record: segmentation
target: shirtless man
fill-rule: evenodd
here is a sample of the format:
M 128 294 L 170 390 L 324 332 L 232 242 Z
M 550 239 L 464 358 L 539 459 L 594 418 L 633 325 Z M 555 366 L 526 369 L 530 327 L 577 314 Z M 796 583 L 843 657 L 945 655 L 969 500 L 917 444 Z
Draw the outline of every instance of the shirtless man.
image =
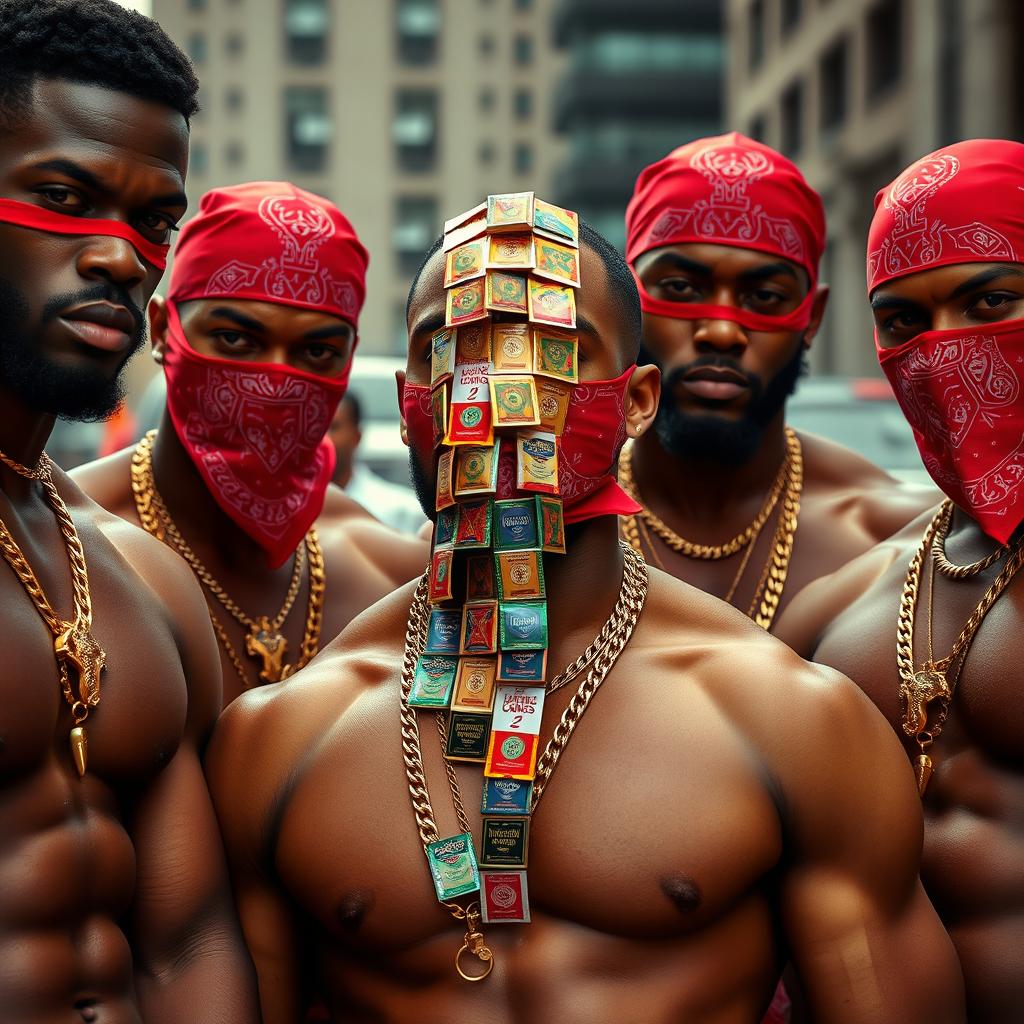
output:
M 220 709 L 221 691 L 215 644 L 199 589 L 184 566 L 165 547 L 95 505 L 41 453 L 57 415 L 79 420 L 109 414 L 120 401 L 122 367 L 144 339 L 143 308 L 160 279 L 172 227 L 184 212 L 189 116 L 194 112 L 197 83 L 190 64 L 154 22 L 106 0 L 0 0 L 0 495 L 0 602 L 6 666 L 0 688 L 0 1019 L 19 1024 L 234 1022 L 249 1024 L 258 1018 L 255 979 L 234 914 L 217 826 L 198 758 Z
M 907 749 L 924 788 L 925 836 L 922 879 L 958 950 L 965 978 L 971 1024 L 1009 1024 L 1020 1020 L 1024 1001 L 1024 844 L 1020 824 L 1024 812 L 1023 731 L 1014 639 L 1024 619 L 1024 589 L 1016 576 L 995 603 L 968 649 L 945 674 L 956 696 L 951 705 L 937 687 L 924 724 L 914 721 L 920 706 L 901 699 L 902 684 L 931 660 L 945 659 L 971 616 L 1002 572 L 1015 571 L 1024 503 L 1019 447 L 1024 428 L 1024 238 L 1019 199 L 1024 183 L 1024 146 L 1014 142 L 977 140 L 946 147 L 914 164 L 879 195 L 869 240 L 869 288 L 880 360 L 915 433 L 926 468 L 946 495 L 952 522 L 939 521 L 934 557 L 926 550 L 918 574 L 908 568 L 933 528 L 934 508 L 893 538 L 800 594 L 779 622 L 779 635 L 803 654 L 848 673 L 883 711 Z M 902 596 L 917 590 L 920 597 L 907 605 L 904 669 L 897 666 L 897 632 Z M 962 566 L 996 555 L 990 566 L 952 578 L 947 560 Z M 948 705 L 948 717 L 940 728 L 936 721 Z
M 161 427 L 136 446 L 77 470 L 73 477 L 91 497 L 113 513 L 152 532 L 186 559 L 203 586 L 221 649 L 225 705 L 250 686 L 279 681 L 306 663 L 360 611 L 422 571 L 428 556 L 426 544 L 384 527 L 330 482 L 336 453 L 326 434 L 349 377 L 364 293 L 367 255 L 346 217 L 331 203 L 284 182 L 260 182 L 213 190 L 203 197 L 198 214 L 184 227 L 176 250 L 167 302 L 156 296 L 149 305 L 153 351 L 166 376 L 168 401 Z
M 647 358 L 663 371 L 664 388 L 653 431 L 626 448 L 621 464 L 623 482 L 645 507 L 639 515 L 624 520 L 624 535 L 652 564 L 737 606 L 765 629 L 799 589 L 890 536 L 936 500 L 933 492 L 905 487 L 854 452 L 824 439 L 791 431 L 785 424 L 785 406 L 804 368 L 806 355 L 824 314 L 829 289 L 817 282 L 826 229 L 821 201 L 789 160 L 762 144 L 734 133 L 687 144 L 641 173 L 627 213 L 627 256 L 637 276 L 644 313 L 643 348 Z
M 407 702 L 434 701 L 437 665 L 429 655 L 419 662 L 426 584 L 409 585 L 365 612 L 291 687 L 267 687 L 242 697 L 222 717 L 206 764 L 232 865 L 238 909 L 258 970 L 264 1021 L 273 1024 L 296 1021 L 306 985 L 320 990 L 338 1021 L 757 1022 L 770 999 L 781 965 L 791 954 L 805 983 L 817 1021 L 859 1023 L 962 1021 L 959 972 L 947 937 L 917 882 L 921 827 L 911 774 L 889 730 L 855 687 L 837 675 L 810 665 L 718 601 L 657 571 L 619 545 L 617 515 L 635 508 L 611 477 L 618 448 L 653 420 L 658 397 L 658 370 L 635 367 L 640 327 L 637 297 L 625 261 L 593 230 L 580 228 L 582 288 L 576 299 L 579 379 L 566 406 L 537 403 L 558 430 L 557 464 L 569 553 L 545 557 L 548 634 L 548 697 L 543 684 L 495 688 L 495 728 L 508 711 L 507 734 L 492 732 L 489 771 L 509 774 L 501 762 L 543 748 L 582 678 L 585 696 L 572 696 L 578 726 L 553 777 L 543 756 L 534 791 L 544 786 L 526 871 L 484 871 L 484 895 L 454 900 L 451 872 L 472 876 L 468 847 L 479 842 L 481 764 L 449 762 L 465 809 L 457 815 L 431 711 Z M 480 428 L 487 415 L 462 391 L 472 364 L 473 332 L 446 341 L 445 257 L 438 246 L 430 253 L 411 293 L 404 420 L 424 510 L 436 521 L 429 594 L 439 600 L 447 578 L 434 570 L 444 562 L 447 515 L 435 514 L 434 425 L 427 408 L 447 388 L 444 349 L 456 344 L 448 439 Z M 522 863 L 530 792 L 513 779 L 490 779 L 487 801 L 521 817 L 498 817 L 493 851 L 480 844 L 481 860 Z M 487 682 L 462 672 L 454 700 L 476 701 L 476 712 L 457 720 L 442 714 L 452 755 L 481 761 L 490 722 Z M 543 680 L 543 652 L 507 650 L 524 638 L 536 647 L 539 610 L 516 603 L 499 611 L 506 630 L 498 670 Z M 512 437 L 528 458 L 517 458 L 504 435 L 498 457 L 497 499 L 513 495 L 521 483 L 550 479 L 543 432 Z M 550 549 L 558 549 L 558 515 L 529 511 L 532 491 L 521 491 L 513 506 L 494 506 L 492 535 L 503 545 L 539 532 Z M 494 367 L 539 346 L 540 334 L 498 343 L 520 324 L 495 318 L 491 324 Z M 465 638 L 469 650 L 495 645 L 486 605 L 467 605 Z M 563 688 L 561 669 L 592 643 L 611 612 L 596 658 Z M 533 357 L 540 392 L 554 368 L 574 377 L 575 360 Z M 432 612 L 431 649 L 451 648 L 441 605 Z M 475 480 L 471 461 L 490 457 L 478 450 L 457 459 L 456 488 Z M 446 443 L 436 490 L 447 511 L 450 477 L 443 468 L 453 450 Z M 543 701 L 538 737 L 513 731 Z M 497 397 L 492 416 L 520 415 L 525 403 Z M 502 587 L 523 586 L 535 578 L 501 568 Z M 467 595 L 490 591 L 491 578 L 471 573 Z M 448 313 L 476 315 L 473 301 L 459 294 Z M 460 502 L 456 542 L 477 499 Z M 429 871 L 423 844 L 442 838 Z

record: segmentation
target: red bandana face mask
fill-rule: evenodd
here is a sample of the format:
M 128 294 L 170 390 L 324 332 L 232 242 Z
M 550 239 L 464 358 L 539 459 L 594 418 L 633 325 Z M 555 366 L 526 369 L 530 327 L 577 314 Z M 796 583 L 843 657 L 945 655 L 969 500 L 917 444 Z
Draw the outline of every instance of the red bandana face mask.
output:
M 942 491 L 976 521 L 986 534 L 1005 544 L 1024 517 L 1024 320 L 1019 319 L 977 328 L 926 332 L 895 348 L 878 348 L 878 357 L 904 415 L 911 425 L 925 468 Z
M 164 365 L 167 381 L 167 408 L 176 433 L 218 505 L 237 525 L 265 550 L 269 567 L 278 568 L 295 550 L 320 513 L 335 464 L 335 451 L 326 434 L 347 385 L 352 361 L 342 376 L 328 379 L 275 364 L 258 364 L 205 356 L 193 349 L 184 335 L 174 303 L 168 301 L 168 342 Z
M 44 232 L 74 236 L 103 236 L 120 238 L 129 242 L 143 259 L 161 271 L 166 267 L 169 245 L 156 244 L 146 239 L 130 225 L 111 219 L 83 218 L 41 208 L 30 203 L 7 199 L 0 199 L 0 221 Z
M 562 435 L 558 440 L 560 497 L 563 501 L 565 523 L 569 525 L 599 516 L 636 514 L 641 509 L 618 485 L 615 475 L 616 460 L 626 437 L 624 399 L 635 364 L 616 379 L 597 381 L 581 381 L 573 390 Z M 406 382 L 403 396 L 403 408 L 410 444 L 422 457 L 433 449 L 433 428 L 429 387 Z M 497 492 L 498 499 L 518 497 L 516 486 L 515 446 L 503 440 L 500 447 Z
M 641 172 L 627 210 L 627 260 L 632 267 L 645 252 L 676 245 L 698 243 L 732 246 L 771 254 L 803 267 L 811 284 L 807 296 L 796 310 L 782 316 L 767 316 L 729 306 L 669 302 L 652 297 L 637 278 L 643 312 L 678 319 L 728 319 L 754 331 L 805 330 L 810 321 L 817 286 L 818 266 L 826 237 L 822 202 L 790 161 L 765 145 L 736 133 L 690 142 Z

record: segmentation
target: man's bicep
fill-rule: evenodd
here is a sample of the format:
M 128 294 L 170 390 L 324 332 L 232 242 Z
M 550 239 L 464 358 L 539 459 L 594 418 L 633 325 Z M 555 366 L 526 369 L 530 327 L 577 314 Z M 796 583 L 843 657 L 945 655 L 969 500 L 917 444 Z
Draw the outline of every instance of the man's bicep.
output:
M 782 881 L 781 912 L 791 954 L 814 1020 L 823 1024 L 892 1024 L 919 1021 L 931 1024 L 957 1024 L 964 1020 L 962 981 L 954 948 L 918 879 L 923 824 L 920 805 L 907 757 L 885 721 L 861 696 L 847 688 L 823 718 L 813 722 L 815 737 L 809 745 L 816 771 L 803 764 L 802 777 L 791 784 L 788 870 Z

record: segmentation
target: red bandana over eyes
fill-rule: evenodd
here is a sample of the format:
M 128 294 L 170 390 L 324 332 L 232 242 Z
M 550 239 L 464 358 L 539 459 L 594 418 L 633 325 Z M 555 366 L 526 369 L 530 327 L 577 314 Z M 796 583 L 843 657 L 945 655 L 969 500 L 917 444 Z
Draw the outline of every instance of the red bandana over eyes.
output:
M 167 379 L 169 415 L 180 440 L 219 506 L 266 551 L 269 566 L 278 567 L 292 554 L 321 511 L 336 455 L 326 433 L 347 385 L 352 360 L 340 376 L 327 378 L 281 365 L 211 357 L 195 351 L 182 330 L 176 304 L 190 300 L 213 298 L 277 303 L 341 317 L 355 326 L 364 296 L 367 255 L 346 218 L 332 204 L 286 183 L 256 183 L 212 191 L 203 197 L 198 215 L 185 226 L 175 255 L 168 300 L 168 347 L 164 368 Z
M 988 535 L 1004 544 L 1024 518 L 1024 320 L 1019 319 L 957 329 L 924 332 L 891 349 L 877 345 L 879 360 L 915 436 L 926 469 L 942 491 L 969 514 Z M 869 290 L 893 279 L 946 264 L 1024 261 L 1024 145 L 1003 141 L 975 140 L 941 149 L 913 165 L 876 197 L 876 211 L 869 235 L 868 272 Z
M 165 269 L 169 248 L 168 244 L 158 244 L 148 240 L 129 224 L 110 219 L 86 218 L 43 208 L 31 203 L 8 199 L 0 199 L 0 221 L 44 232 L 73 236 L 88 236 L 93 235 L 120 238 L 129 242 L 144 260 L 161 270 Z
M 666 246 L 690 243 L 709 243 L 755 250 L 779 256 L 805 268 L 810 282 L 809 293 L 798 309 L 783 316 L 767 316 L 732 307 L 672 302 L 653 298 L 638 280 L 642 308 L 645 312 L 682 319 L 717 318 L 733 320 L 752 330 L 804 329 L 809 321 L 818 277 L 818 266 L 825 242 L 825 223 L 821 199 L 790 161 L 772 149 L 736 132 L 688 143 L 641 172 L 627 210 L 627 259 L 632 267 L 643 253 Z

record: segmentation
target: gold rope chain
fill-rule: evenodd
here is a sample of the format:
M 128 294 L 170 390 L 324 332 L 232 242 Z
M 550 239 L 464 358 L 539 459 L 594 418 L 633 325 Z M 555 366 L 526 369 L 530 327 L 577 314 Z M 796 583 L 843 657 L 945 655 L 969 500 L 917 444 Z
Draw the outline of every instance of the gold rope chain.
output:
M 157 431 L 152 429 L 138 443 L 132 461 L 132 484 L 138 512 L 145 528 L 160 540 L 170 539 L 171 545 L 188 563 L 195 574 L 239 624 L 252 630 L 258 623 L 240 608 L 192 550 L 171 518 L 164 502 L 155 485 L 152 461 L 152 451 Z M 300 587 L 304 568 L 304 548 L 300 546 L 295 555 L 292 575 L 283 605 L 275 618 L 269 621 L 269 631 L 278 632 L 290 613 Z
M 36 468 L 31 470 L 0 452 L 0 461 L 27 479 L 39 481 L 57 520 L 64 544 L 72 576 L 74 619 L 69 622 L 61 619 L 51 605 L 38 579 L 17 542 L 4 523 L 0 519 L 0 551 L 19 580 L 54 637 L 54 648 L 63 696 L 71 709 L 74 724 L 70 738 L 73 759 L 80 776 L 86 774 L 87 746 L 84 725 L 90 711 L 100 703 L 100 680 L 107 656 L 92 635 L 92 604 L 84 551 L 75 524 L 52 479 L 53 464 L 44 452 Z M 78 695 L 73 691 L 69 674 L 69 663 L 78 674 Z
M 986 615 L 1024 563 L 1024 543 L 1016 547 L 969 617 L 947 656 L 935 661 L 931 641 L 934 595 L 934 574 L 929 593 L 929 655 L 919 671 L 914 670 L 914 636 L 922 567 L 929 550 L 935 551 L 935 543 L 941 531 L 947 530 L 954 506 L 948 498 L 942 504 L 929 524 L 909 565 L 901 597 L 897 628 L 896 650 L 904 733 L 918 742 L 919 752 L 915 764 L 920 794 L 923 796 L 932 772 L 932 763 L 927 751 L 941 732 L 947 718 L 958 680 L 969 649 Z M 934 721 L 929 722 L 929 708 L 932 703 L 938 704 Z
M 673 530 L 648 507 L 641 497 L 633 472 L 633 441 L 628 442 L 622 450 L 619 467 L 619 482 L 629 495 L 643 507 L 639 514 L 647 526 L 671 549 L 687 557 L 705 560 L 720 560 L 731 556 L 752 543 L 772 514 L 781 496 L 788 477 L 789 465 L 794 447 L 799 448 L 799 440 L 790 428 L 786 428 L 787 453 L 762 507 L 752 522 L 740 533 L 722 545 L 699 544 L 685 539 Z
M 959 565 L 950 561 L 946 555 L 945 546 L 952 520 L 953 507 L 952 502 L 943 504 L 944 514 L 937 526 L 931 548 L 931 552 L 934 566 L 942 575 L 955 579 L 964 579 L 976 575 L 990 567 L 1010 550 L 1007 545 L 1001 545 L 987 556 L 967 565 Z
M 531 807 L 534 811 L 563 751 L 582 716 L 631 637 L 645 602 L 648 588 L 647 566 L 640 554 L 623 544 L 624 568 L 619 597 L 609 618 L 595 640 L 574 663 L 556 677 L 548 691 L 562 686 L 589 664 L 588 674 L 567 706 L 538 763 Z M 423 850 L 439 838 L 425 775 L 417 716 L 408 703 L 417 662 L 426 644 L 430 606 L 428 600 L 428 574 L 424 574 L 415 591 L 408 619 L 403 661 L 400 705 L 403 757 L 413 809 Z M 487 974 L 493 964 L 493 956 L 479 932 L 480 916 L 476 901 L 465 907 L 450 901 L 443 904 L 456 920 L 468 922 L 464 946 L 488 964 Z M 472 833 L 454 766 L 445 758 L 444 764 L 459 827 L 466 833 Z M 436 719 L 443 750 L 446 738 L 445 714 L 437 712 Z
M 765 630 L 770 630 L 779 606 L 788 575 L 799 518 L 804 478 L 802 446 L 798 436 L 791 428 L 786 428 L 787 454 L 780 471 L 783 488 L 781 497 L 782 508 L 771 543 L 769 552 L 746 614 Z M 632 548 L 642 554 L 641 527 L 647 537 L 652 556 L 663 569 L 647 530 L 648 518 L 627 515 L 622 518 L 623 535 Z M 644 504 L 632 478 L 631 457 L 625 457 L 620 464 L 620 481 L 637 503 Z M 753 548 L 750 544 L 727 595 L 730 603 Z M 764 526 L 759 517 L 740 536 L 752 531 L 752 540 L 756 540 Z M 735 538 L 728 545 L 716 546 L 691 545 L 708 550 L 723 551 L 739 538 Z M 771 493 L 765 507 L 770 515 L 778 503 L 778 494 L 773 501 Z M 694 555 L 703 558 L 727 556 Z M 741 549 L 737 546 L 732 553 Z
M 254 636 L 260 631 L 278 634 L 293 606 L 301 584 L 303 570 L 308 562 L 310 586 L 306 620 L 300 657 L 294 666 L 282 664 L 273 672 L 269 671 L 267 660 L 259 678 L 267 682 L 284 680 L 308 663 L 319 650 L 326 582 L 324 558 L 315 528 L 309 529 L 304 543 L 295 554 L 293 573 L 283 606 L 274 619 L 253 619 L 244 612 L 206 568 L 188 544 L 172 519 L 155 484 L 152 461 L 152 451 L 157 432 L 153 429 L 140 441 L 133 455 L 131 469 L 132 490 L 141 524 L 146 531 L 169 546 L 186 561 L 196 576 L 230 614 Z M 244 688 L 252 686 L 245 667 L 218 616 L 208 609 L 214 630 Z

